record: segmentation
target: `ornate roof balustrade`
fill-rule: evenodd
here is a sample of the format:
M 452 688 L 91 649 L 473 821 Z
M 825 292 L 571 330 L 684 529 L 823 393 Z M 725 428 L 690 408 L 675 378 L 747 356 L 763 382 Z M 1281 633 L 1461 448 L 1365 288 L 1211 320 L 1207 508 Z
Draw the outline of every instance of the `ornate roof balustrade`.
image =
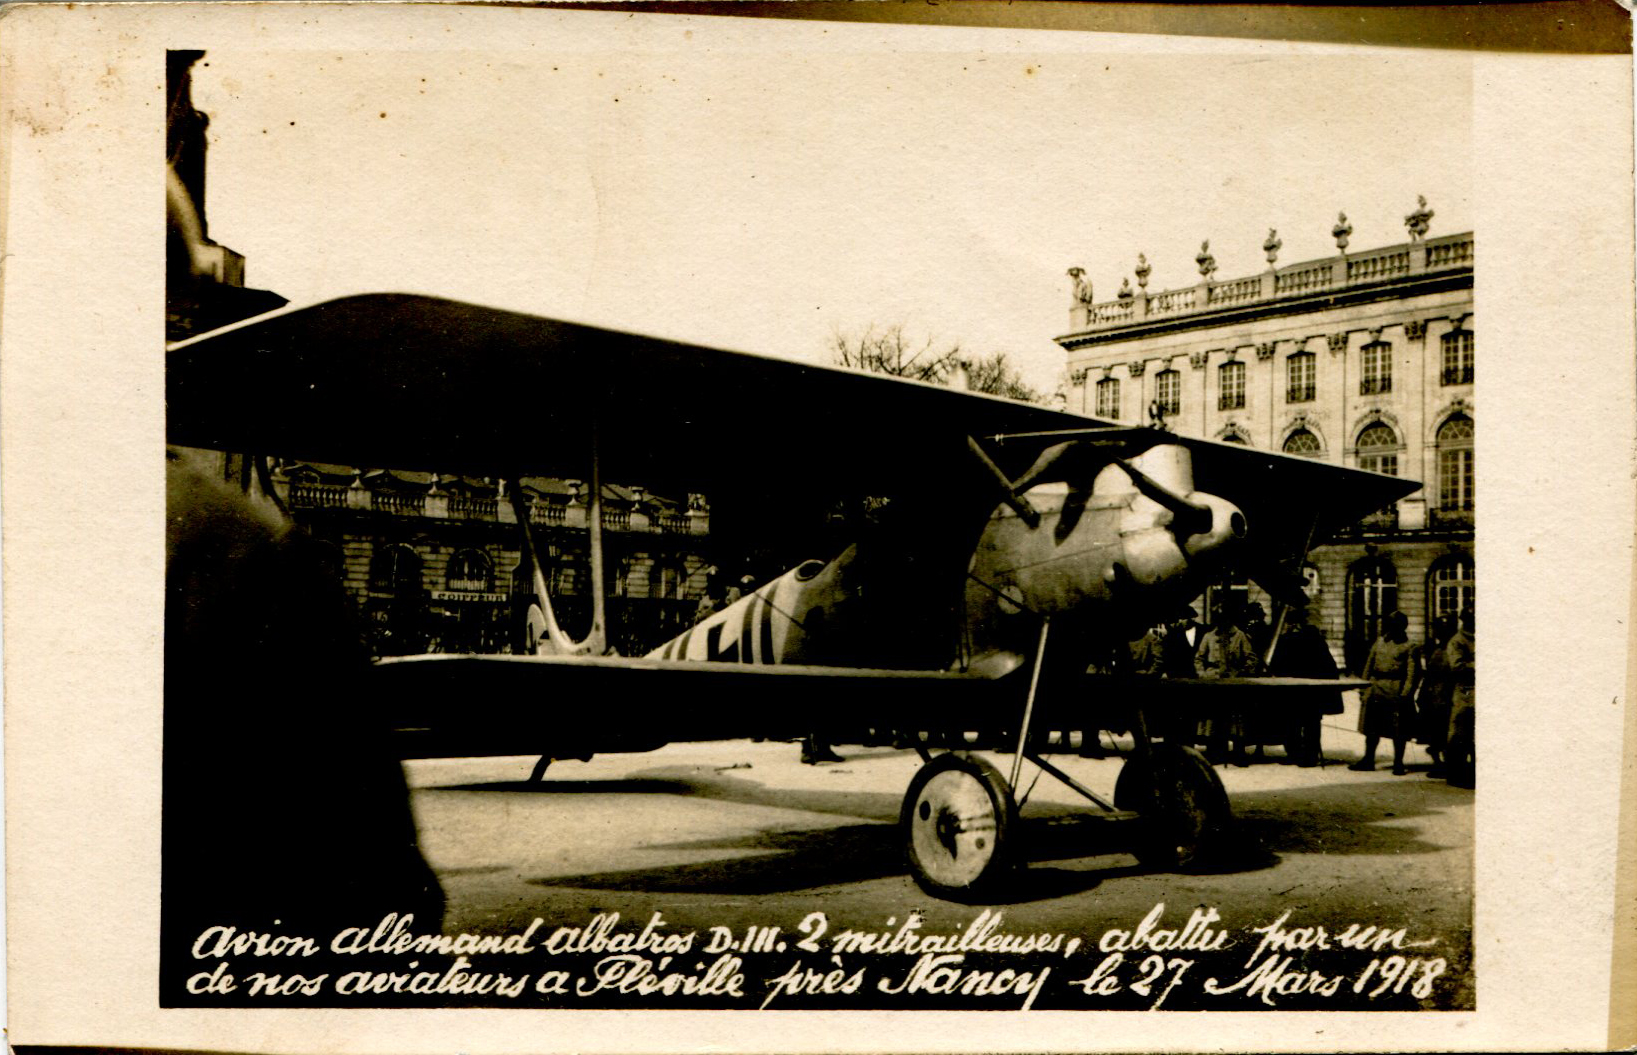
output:
M 292 478 L 275 469 L 273 481 L 289 509 L 298 513 L 331 511 L 444 520 L 515 522 L 510 501 L 483 495 L 429 491 L 372 490 L 366 487 L 318 480 L 308 473 Z M 662 504 L 623 505 L 604 505 L 602 519 L 605 528 L 612 531 L 680 535 L 708 535 L 710 515 L 702 508 L 678 509 Z M 529 520 L 536 525 L 585 529 L 588 525 L 588 508 L 582 499 L 563 500 L 537 496 L 529 501 Z
M 1071 333 L 1059 341 L 1072 344 L 1076 337 L 1148 323 L 1243 309 L 1320 296 L 1340 294 L 1409 280 L 1472 272 L 1475 255 L 1474 235 L 1468 232 L 1295 263 L 1246 277 L 1214 281 L 1207 275 L 1196 285 L 1149 293 L 1145 287 L 1134 292 L 1127 287 L 1117 299 L 1092 303 L 1078 302 L 1071 309 Z

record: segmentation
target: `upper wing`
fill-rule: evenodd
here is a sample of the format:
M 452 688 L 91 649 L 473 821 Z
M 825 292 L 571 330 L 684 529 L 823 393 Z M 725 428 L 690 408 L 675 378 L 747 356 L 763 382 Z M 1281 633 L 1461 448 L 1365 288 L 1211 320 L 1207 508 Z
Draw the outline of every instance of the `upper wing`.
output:
M 892 493 L 911 467 L 938 468 L 963 455 L 966 435 L 1083 427 L 1101 422 L 1002 399 L 908 381 L 680 343 L 421 296 L 374 293 L 264 316 L 176 345 L 167 356 L 167 394 L 169 442 L 185 446 L 281 454 L 313 461 L 487 475 L 586 476 L 592 432 L 608 472 L 670 495 L 786 479 L 821 491 L 839 484 L 856 493 Z
M 1337 531 L 1419 489 L 1420 482 L 1239 445 L 1195 440 L 1183 440 L 1193 451 L 1195 487 L 1233 501 L 1244 514 L 1249 525 L 1247 566 L 1267 569 L 1289 559 L 1302 557 L 1310 546 L 1324 541 Z
M 968 437 L 1110 429 L 1108 422 L 939 386 L 685 344 L 423 296 L 374 293 L 278 312 L 177 344 L 167 355 L 168 440 L 183 446 L 277 454 L 319 462 L 497 476 L 586 476 L 593 437 L 607 472 L 667 494 L 739 492 L 749 480 L 768 499 L 782 489 L 810 493 L 896 494 L 913 485 L 934 496 L 955 487 L 985 498 L 994 491 L 966 450 Z M 1339 528 L 1415 489 L 1418 483 L 1294 457 L 1144 429 L 1119 429 L 1132 443 L 1183 443 L 1193 451 L 1196 487 L 1238 504 L 1249 524 L 1250 564 L 1267 572 Z M 1029 443 L 1007 444 L 1007 470 L 1016 473 L 1033 457 Z

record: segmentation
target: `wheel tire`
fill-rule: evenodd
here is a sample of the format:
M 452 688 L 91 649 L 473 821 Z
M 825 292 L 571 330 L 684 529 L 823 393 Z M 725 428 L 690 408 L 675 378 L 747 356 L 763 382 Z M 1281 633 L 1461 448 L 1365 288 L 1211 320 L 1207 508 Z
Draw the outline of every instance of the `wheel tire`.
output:
M 968 903 L 984 901 L 1018 864 L 1013 845 L 1017 821 L 1017 806 L 1004 778 L 994 766 L 981 758 L 957 752 L 941 755 L 918 770 L 904 797 L 900 820 L 908 865 L 917 884 L 928 893 L 947 900 Z
M 1117 778 L 1114 799 L 1115 807 L 1140 813 L 1138 840 L 1132 851 L 1145 866 L 1167 869 L 1184 869 L 1200 865 L 1219 847 L 1233 819 L 1226 791 L 1213 767 L 1197 749 L 1174 744 L 1156 744 L 1147 758 L 1133 757 L 1126 762 Z

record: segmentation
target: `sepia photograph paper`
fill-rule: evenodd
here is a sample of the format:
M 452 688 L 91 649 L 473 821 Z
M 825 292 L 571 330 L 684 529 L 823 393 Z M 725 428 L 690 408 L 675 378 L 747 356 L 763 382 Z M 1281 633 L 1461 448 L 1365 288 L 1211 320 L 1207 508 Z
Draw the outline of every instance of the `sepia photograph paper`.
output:
M 1630 963 L 1628 634 L 1632 573 L 1632 109 L 1629 31 L 1603 4 L 1563 5 L 1557 42 L 1538 4 L 1486 36 L 1431 8 L 1371 17 L 1360 33 L 1247 7 L 1265 31 L 1251 39 L 1132 4 L 1070 20 L 1032 4 L 880 17 L 884 5 L 617 8 L 312 5 L 15 6 L 5 13 L 4 533 L 9 1023 L 14 1044 L 244 1051 L 1593 1050 L 1632 1042 L 1621 1010 Z

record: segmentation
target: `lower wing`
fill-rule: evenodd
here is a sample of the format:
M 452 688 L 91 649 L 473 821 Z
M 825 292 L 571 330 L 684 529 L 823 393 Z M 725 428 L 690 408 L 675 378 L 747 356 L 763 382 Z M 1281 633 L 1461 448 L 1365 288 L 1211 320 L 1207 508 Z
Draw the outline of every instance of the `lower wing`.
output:
M 687 662 L 618 657 L 430 655 L 383 660 L 371 671 L 370 694 L 386 714 L 402 758 L 540 754 L 575 758 L 603 752 L 651 750 L 667 743 L 756 737 L 795 738 L 815 732 L 1017 730 L 1027 670 L 1000 679 L 958 672 Z M 1157 716 L 1168 710 L 1326 705 L 1339 691 L 1366 686 L 1362 680 L 1279 677 L 1187 678 L 1086 675 L 1072 684 L 1043 688 L 1035 729 L 1127 726 L 1123 718 L 1135 706 Z
M 402 758 L 553 753 L 557 757 L 578 757 L 600 752 L 650 750 L 669 742 L 731 739 L 743 737 L 793 738 L 828 729 L 937 729 L 979 727 L 1007 697 L 998 682 L 978 675 L 952 672 L 688 662 L 619 657 L 430 655 L 383 660 L 371 670 L 372 693 L 391 723 Z

